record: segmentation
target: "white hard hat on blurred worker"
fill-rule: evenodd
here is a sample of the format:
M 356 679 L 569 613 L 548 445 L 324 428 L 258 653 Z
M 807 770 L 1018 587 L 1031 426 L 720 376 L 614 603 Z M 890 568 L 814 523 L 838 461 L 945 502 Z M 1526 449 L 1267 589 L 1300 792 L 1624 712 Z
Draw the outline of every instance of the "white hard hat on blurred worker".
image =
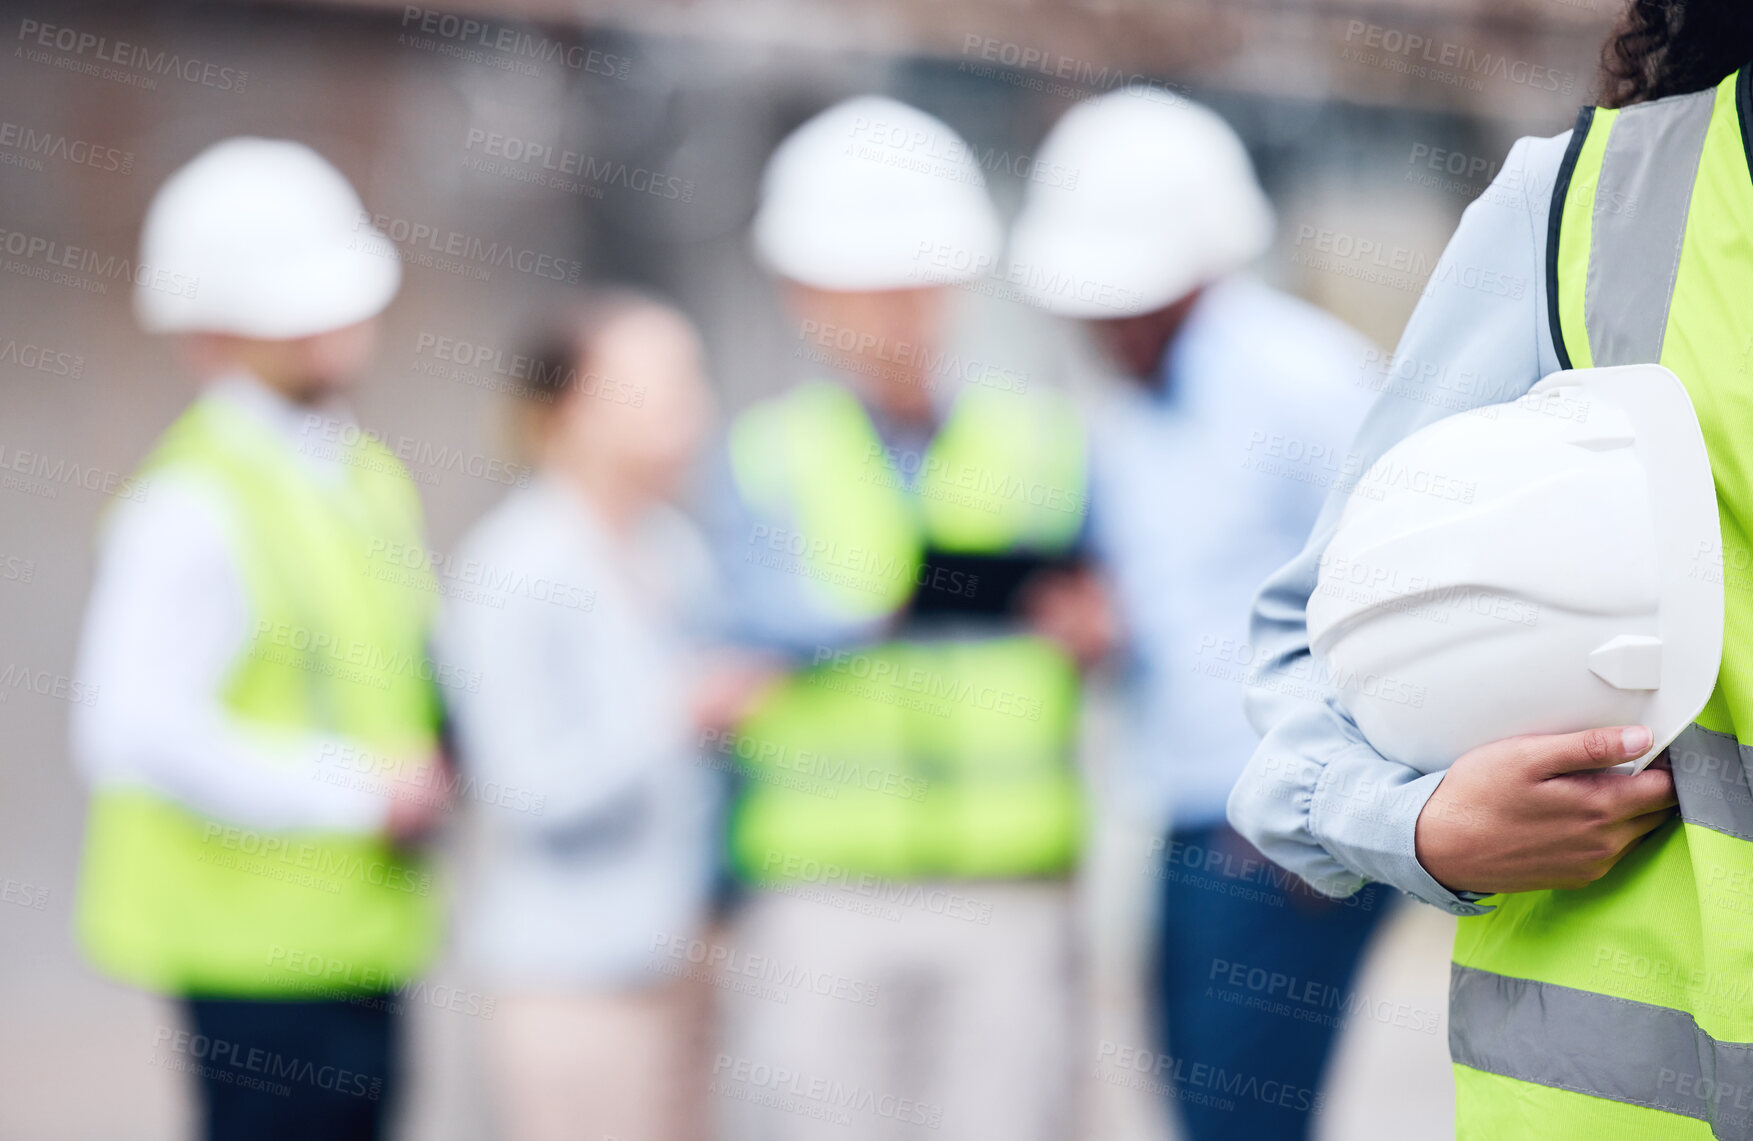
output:
M 862 96 L 839 103 L 806 122 L 781 143 L 768 161 L 752 237 L 759 257 L 774 273 L 806 285 L 833 291 L 886 291 L 969 281 L 995 270 L 1002 232 L 978 165 L 964 140 L 942 121 L 888 97 Z
M 1478 745 L 1526 733 L 1562 733 L 1623 724 L 1647 724 L 1655 737 L 1641 768 L 1700 713 L 1715 685 L 1723 641 L 1723 585 L 1710 557 L 1721 545 L 1714 487 L 1701 430 L 1682 382 L 1662 366 L 1647 364 L 1554 373 L 1517 401 L 1447 417 L 1403 439 L 1358 480 L 1325 555 L 1306 615 L 1312 651 L 1364 736 L 1382 755 L 1425 772 L 1438 771 Z
M 150 332 L 219 332 L 266 339 L 292 339 L 338 329 L 377 315 L 395 295 L 402 275 L 395 247 L 371 225 L 362 203 L 347 179 L 318 153 L 298 142 L 237 136 L 211 146 L 170 177 L 155 195 L 144 222 L 134 302 L 139 321 Z
M 1268 248 L 1274 219 L 1239 137 L 1215 112 L 1153 87 L 1121 89 L 1075 106 L 1057 123 L 1042 144 L 1035 169 L 1055 172 L 1054 178 L 1031 180 L 1024 208 L 1013 229 L 1010 276 L 1039 307 L 1074 318 L 1116 318 L 1151 312 L 1171 304 L 1198 287 L 1245 266 Z

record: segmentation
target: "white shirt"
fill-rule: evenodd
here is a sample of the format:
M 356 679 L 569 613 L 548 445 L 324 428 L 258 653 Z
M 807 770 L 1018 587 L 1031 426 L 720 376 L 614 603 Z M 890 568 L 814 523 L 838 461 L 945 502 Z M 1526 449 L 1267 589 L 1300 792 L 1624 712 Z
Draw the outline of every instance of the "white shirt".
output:
M 80 770 L 92 786 L 128 785 L 145 788 L 214 820 L 265 831 L 322 830 L 369 833 L 382 828 L 390 802 L 376 791 L 326 781 L 323 758 L 354 744 L 316 731 L 295 739 L 258 732 L 229 712 L 221 694 L 246 645 L 255 620 L 234 544 L 241 531 L 232 521 L 235 501 L 207 475 L 174 472 L 153 478 L 143 497 L 119 503 L 100 535 L 96 572 L 79 651 L 78 675 L 96 690 L 91 704 L 74 708 L 71 745 Z M 217 381 L 198 399 L 226 403 L 269 426 L 315 480 L 344 480 L 346 471 L 336 460 L 303 450 L 310 417 L 345 415 L 330 407 L 317 411 L 294 404 L 250 376 Z
M 695 936 L 704 925 L 712 881 L 717 774 L 703 763 L 688 717 L 688 611 L 711 599 L 709 554 L 695 527 L 673 508 L 653 509 L 626 538 L 610 534 L 580 496 L 543 478 L 510 495 L 474 527 L 446 569 L 459 581 L 491 585 L 484 591 L 449 591 L 440 643 L 445 661 L 480 681 L 451 695 L 461 774 L 481 804 L 483 832 L 470 886 L 459 908 L 464 954 L 500 985 L 633 985 L 653 981 L 666 961 L 653 950 Z

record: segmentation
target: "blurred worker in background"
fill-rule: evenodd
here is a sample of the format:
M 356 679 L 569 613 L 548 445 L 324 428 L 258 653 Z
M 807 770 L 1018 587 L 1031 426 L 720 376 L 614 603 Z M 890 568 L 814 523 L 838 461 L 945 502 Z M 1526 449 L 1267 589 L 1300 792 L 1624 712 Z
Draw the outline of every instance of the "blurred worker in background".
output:
M 1179 1060 L 1298 1091 L 1285 1099 L 1234 1099 L 1233 1109 L 1192 1098 L 1177 1101 L 1190 1138 L 1303 1138 L 1334 1033 L 1332 1019 L 1300 1020 L 1236 1001 L 1225 980 L 1234 965 L 1344 992 L 1382 906 L 1373 890 L 1335 904 L 1273 868 L 1225 822 L 1225 798 L 1256 744 L 1241 708 L 1250 595 L 1257 578 L 1298 550 L 1327 488 L 1356 475 L 1343 450 L 1366 405 L 1367 387 L 1358 384 L 1369 346 L 1339 321 L 1240 272 L 1268 247 L 1273 218 L 1239 139 L 1216 114 L 1152 87 L 1118 91 L 1072 108 L 1044 141 L 1039 162 L 1078 173 L 1074 189 L 1034 182 L 1013 236 L 1011 275 L 1043 309 L 1082 321 L 1127 382 L 1110 393 L 1094 424 L 1094 544 L 1115 582 L 1125 641 L 1125 798 L 1165 831 L 1155 872 L 1162 882 L 1157 978 L 1165 1050 Z
M 746 771 L 730 827 L 731 859 L 750 885 L 738 948 L 834 983 L 780 1002 L 749 998 L 714 1069 L 748 1138 L 820 1137 L 815 1118 L 747 1104 L 736 1083 L 766 1067 L 794 1074 L 798 1088 L 870 1089 L 879 1107 L 855 1109 L 842 1135 L 870 1138 L 928 1126 L 960 1139 L 1065 1137 L 1070 1121 L 1070 874 L 1080 850 L 1085 813 L 1073 756 L 1080 692 L 1078 657 L 1102 652 L 1105 614 L 1080 562 L 1086 455 L 1079 419 L 1063 396 L 950 383 L 940 372 L 954 285 L 993 268 L 1000 228 L 966 144 L 942 122 L 888 98 L 862 97 L 831 107 L 787 137 L 769 161 L 753 235 L 759 256 L 775 274 L 815 377 L 745 411 L 731 427 L 722 545 L 747 638 L 791 655 L 796 667 L 726 742 Z
M 123 504 L 106 521 L 79 669 L 104 698 L 78 710 L 73 728 L 76 753 L 93 790 L 77 916 L 85 951 L 112 976 L 182 999 L 188 1031 L 162 1026 L 153 1043 L 155 1063 L 197 1075 L 209 1138 L 378 1138 L 401 1070 L 391 991 L 427 964 L 439 919 L 430 875 L 406 846 L 442 811 L 440 711 L 425 650 L 433 592 L 387 584 L 371 573 L 370 552 L 386 543 L 419 545 L 422 521 L 413 483 L 390 453 L 357 430 L 341 401 L 371 358 L 377 315 L 395 295 L 401 275 L 393 246 L 359 220 L 363 206 L 345 178 L 312 150 L 293 142 L 236 137 L 209 148 L 165 183 L 148 210 L 136 275 L 136 311 L 147 330 L 170 335 L 205 390 L 160 440 L 140 471 L 150 494 Z M 387 783 L 353 778 L 362 770 L 389 773 Z
M 710 553 L 694 526 L 673 505 L 709 425 L 712 406 L 695 331 L 678 311 L 638 295 L 607 290 L 568 305 L 539 333 L 520 395 L 525 442 L 540 474 L 528 488 L 515 491 L 474 527 L 455 558 L 492 580 L 531 585 L 506 591 L 502 607 L 456 598 L 448 606 L 442 641 L 446 661 L 480 674 L 482 684 L 454 699 L 460 764 L 476 786 L 516 792 L 484 807 L 485 833 L 461 931 L 464 949 L 498 996 L 487 1044 L 503 1124 L 494 1135 L 524 1141 L 611 1137 L 656 1141 L 691 1141 L 702 1136 L 705 989 L 687 975 L 708 920 L 717 833 L 717 778 L 697 757 L 690 707 L 690 640 L 712 616 L 697 609 L 712 597 Z

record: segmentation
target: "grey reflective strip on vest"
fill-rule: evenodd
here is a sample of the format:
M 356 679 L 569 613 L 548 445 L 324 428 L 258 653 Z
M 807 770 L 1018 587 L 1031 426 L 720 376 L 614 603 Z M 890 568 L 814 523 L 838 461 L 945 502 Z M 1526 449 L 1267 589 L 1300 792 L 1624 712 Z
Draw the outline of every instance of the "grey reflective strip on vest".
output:
M 1676 276 L 1692 190 L 1714 104 L 1714 88 L 1624 108 L 1615 116 L 1603 157 L 1591 218 L 1592 233 L 1583 310 L 1593 362 L 1598 367 L 1659 361 Z
M 1573 988 L 1506 976 L 1454 964 L 1451 969 L 1450 1050 L 1453 1061 L 1471 1068 L 1535 1084 L 1665 1111 L 1708 1122 L 1717 1138 L 1753 1139 L 1753 1044 L 1720 1042 L 1701 1029 L 1688 1012 Z M 1753 750 L 1730 736 L 1691 725 L 1666 750 L 1684 822 L 1753 843 Z
M 1684 1011 L 1453 965 L 1451 973 L 1450 1051 L 1455 1063 L 1526 1082 L 1669 1112 L 1709 1123 L 1716 1138 L 1753 1138 L 1753 1044 L 1719 1042 L 1708 1035 Z
M 1668 757 L 1673 773 L 1681 818 L 1688 823 L 1753 843 L 1753 788 L 1748 779 L 1753 766 L 1753 747 L 1738 744 L 1734 737 L 1690 725 L 1668 748 Z

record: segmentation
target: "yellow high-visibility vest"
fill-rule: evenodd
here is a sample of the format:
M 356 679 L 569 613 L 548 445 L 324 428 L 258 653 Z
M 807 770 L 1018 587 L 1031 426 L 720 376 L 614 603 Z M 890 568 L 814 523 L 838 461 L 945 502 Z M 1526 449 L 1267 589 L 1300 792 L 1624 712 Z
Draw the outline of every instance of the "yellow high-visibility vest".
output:
M 1077 667 L 1055 644 L 1032 635 L 1008 631 L 888 642 L 845 652 L 831 652 L 778 687 L 739 729 L 739 755 L 749 773 L 733 813 L 730 840 L 734 864 L 750 881 L 838 882 L 855 875 L 893 879 L 1003 877 L 1062 874 L 1075 862 L 1083 831 L 1083 801 L 1072 757 L 1080 694 Z M 804 385 L 741 415 L 731 434 L 732 463 L 740 493 L 759 511 L 795 522 L 795 532 L 750 557 L 776 557 L 818 601 L 858 620 L 893 616 L 921 589 L 964 589 L 956 582 L 922 583 L 927 549 L 964 555 L 1068 552 L 1081 529 L 1086 502 L 1084 437 L 1075 411 L 1063 397 L 969 389 L 960 398 L 922 457 L 890 455 L 858 400 L 837 385 Z
M 1694 551 L 1698 575 L 1721 576 L 1725 586 L 1725 636 L 1719 681 L 1706 709 L 1669 749 L 1680 808 L 1678 818 L 1651 833 L 1602 879 L 1584 888 L 1494 896 L 1490 914 L 1460 919 L 1452 969 L 1450 1038 L 1457 1085 L 1457 1135 L 1467 1141 L 1753 1138 L 1753 795 L 1748 781 L 1753 723 L 1753 482 L 1753 187 L 1749 159 L 1749 72 L 1744 68 L 1712 89 L 1618 109 L 1583 109 L 1555 187 L 1548 239 L 1549 319 L 1564 368 L 1659 362 L 1683 380 L 1699 415 L 1716 483 L 1721 529 L 1721 549 Z
M 226 681 L 223 699 L 231 714 L 270 741 L 277 732 L 293 739 L 321 729 L 381 757 L 402 757 L 434 748 L 439 712 L 425 643 L 436 592 L 405 566 L 386 576 L 370 556 L 373 543 L 420 544 L 420 513 L 414 485 L 392 455 L 367 437 L 348 447 L 346 481 L 333 489 L 314 482 L 284 441 L 248 416 L 217 401 L 203 400 L 174 423 L 144 465 L 143 474 L 179 473 L 207 481 L 231 508 L 232 548 L 242 567 L 253 624 L 251 641 Z M 264 833 L 211 820 L 149 790 L 112 785 L 93 793 L 76 915 L 79 935 L 90 959 L 114 976 L 164 993 L 293 998 L 393 988 L 421 970 L 436 947 L 439 915 L 431 874 L 422 864 L 375 837 L 317 832 Z

